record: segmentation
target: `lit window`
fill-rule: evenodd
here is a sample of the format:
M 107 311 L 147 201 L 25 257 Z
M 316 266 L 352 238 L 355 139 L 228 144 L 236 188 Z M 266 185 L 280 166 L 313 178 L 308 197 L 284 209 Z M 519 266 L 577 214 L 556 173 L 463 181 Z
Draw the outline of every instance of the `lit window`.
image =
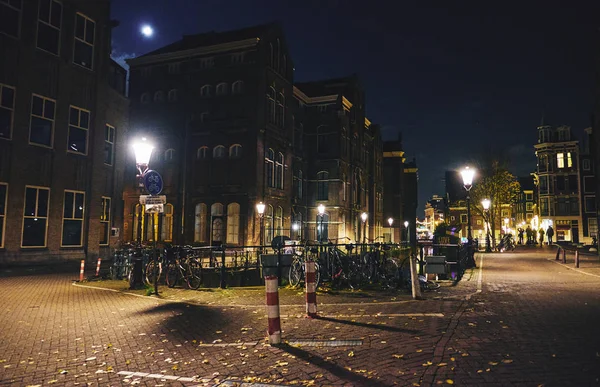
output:
M 274 236 L 278 236 L 282 235 L 283 231 L 283 208 L 280 206 L 278 206 L 275 213 L 274 226 Z
M 570 168 L 573 166 L 572 161 L 571 152 L 568 152 L 567 155 L 567 167 Z
M 171 242 L 173 238 L 173 204 L 164 204 L 164 211 L 162 215 L 163 219 L 162 220 L 161 237 L 162 241 Z
M 101 226 L 100 245 L 109 245 L 110 228 L 111 208 L 111 198 L 102 196 L 102 203 L 101 216 L 100 220 Z
M 67 147 L 67 151 L 70 152 L 82 154 L 87 154 L 87 146 L 88 134 L 90 123 L 90 112 L 73 106 L 70 107 L 69 131 Z
M 29 143 L 33 144 L 52 147 L 55 112 L 55 101 L 38 95 L 33 95 L 32 100 L 31 117 Z
M 225 158 L 225 147 L 222 145 L 217 145 L 213 150 L 213 158 L 217 159 L 221 159 Z
M 240 216 L 240 205 L 237 203 L 230 203 L 227 207 L 227 243 L 238 244 L 239 242 Z
M 207 208 L 206 204 L 202 203 L 198 203 L 195 208 L 195 223 L 194 242 L 206 242 L 207 216 Z
M 557 153 L 557 167 L 559 168 L 563 168 L 565 167 L 564 158 L 564 153 Z
M 106 124 L 105 127 L 105 135 L 104 158 L 104 164 L 111 165 L 113 164 L 114 151 L 115 135 L 115 129 L 113 126 Z
M 6 85 L 0 84 L 0 138 L 6 139 L 10 139 L 12 135 L 12 130 L 14 109 L 14 105 L 15 89 L 12 87 Z
M 37 30 L 37 47 L 58 56 L 59 50 L 60 35 L 62 16 L 62 4 L 54 0 L 41 0 L 39 4 Z
M 19 36 L 21 15 L 22 4 L 22 0 L 0 0 L 0 15 L 2 15 L 0 19 L 0 32 L 16 38 L 20 37 Z
M 7 205 L 7 201 L 8 185 L 5 183 L 0 183 L 0 248 L 4 247 L 5 223 Z
M 93 69 L 94 38 L 95 32 L 95 22 L 84 15 L 80 13 L 76 13 L 75 30 L 75 38 L 73 62 L 88 69 Z
M 228 87 L 227 83 L 221 83 L 217 85 L 216 90 L 216 95 L 227 95 L 228 91 Z
M 47 226 L 50 188 L 26 186 L 25 193 L 24 215 L 21 244 L 22 247 L 46 247 Z
M 235 144 L 231 146 L 229 150 L 229 157 L 232 158 L 241 158 L 242 146 L 238 144 Z
M 84 210 L 84 201 L 85 193 L 83 192 L 65 190 L 64 195 L 63 221 L 62 228 L 62 235 L 61 246 L 82 246 Z

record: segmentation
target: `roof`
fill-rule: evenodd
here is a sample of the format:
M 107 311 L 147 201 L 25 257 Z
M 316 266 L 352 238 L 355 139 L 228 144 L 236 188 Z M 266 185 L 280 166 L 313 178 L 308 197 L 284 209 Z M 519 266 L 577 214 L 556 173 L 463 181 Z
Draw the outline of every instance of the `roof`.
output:
M 295 86 L 304 93 L 307 97 L 313 97 L 336 94 L 343 94 L 344 91 L 354 87 L 360 87 L 358 80 L 358 76 L 356 74 L 352 74 L 345 77 L 335 78 L 317 81 L 295 83 Z
M 184 35 L 180 40 L 145 54 L 139 57 L 144 57 L 175 52 L 216 45 L 231 42 L 254 38 L 258 38 L 268 31 L 273 28 L 279 27 L 279 24 L 274 22 L 265 24 L 242 28 L 242 29 L 218 32 L 214 31 L 191 35 Z

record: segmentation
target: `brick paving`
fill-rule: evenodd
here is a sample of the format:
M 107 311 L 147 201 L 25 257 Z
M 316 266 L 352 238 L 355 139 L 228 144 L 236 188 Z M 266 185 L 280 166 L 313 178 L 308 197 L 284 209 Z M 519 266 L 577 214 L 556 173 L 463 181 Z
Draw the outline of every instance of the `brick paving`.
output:
M 482 269 L 471 272 L 455 287 L 445 286 L 438 292 L 426 294 L 425 301 L 412 301 L 408 295 L 373 291 L 320 294 L 320 319 L 304 319 L 302 296 L 297 290 L 281 290 L 283 340 L 321 340 L 334 344 L 327 346 L 296 345 L 268 346 L 265 341 L 266 319 L 261 288 L 222 291 L 164 290 L 159 298 L 71 285 L 77 274 L 4 275 L 0 280 L 0 333 L 0 384 L 17 386 L 38 385 L 217 385 L 228 386 L 243 381 L 276 385 L 361 386 L 422 385 L 513 385 L 534 386 L 597 385 L 600 374 L 600 341 L 596 332 L 600 322 L 600 279 L 552 262 L 551 252 L 520 249 L 515 254 L 482 254 L 478 262 Z M 88 285 L 116 287 L 108 283 Z M 477 292 L 481 272 L 481 293 Z

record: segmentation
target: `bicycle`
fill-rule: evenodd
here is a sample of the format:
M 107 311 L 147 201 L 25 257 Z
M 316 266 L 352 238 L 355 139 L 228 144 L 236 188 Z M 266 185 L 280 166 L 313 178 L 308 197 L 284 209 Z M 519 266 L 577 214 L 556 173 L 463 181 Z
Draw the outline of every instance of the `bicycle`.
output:
M 163 250 L 163 254 L 160 254 L 160 249 L 155 249 L 147 250 L 142 251 L 144 255 L 149 257 L 145 266 L 144 271 L 144 280 L 146 284 L 150 286 L 154 284 L 155 278 L 157 283 L 158 283 L 161 277 L 163 270 L 163 263 L 166 258 L 162 256 L 166 254 L 166 249 Z
M 192 253 L 191 247 L 185 246 L 187 247 L 179 248 L 173 252 L 173 256 L 169 256 L 169 253 L 166 254 L 168 259 L 166 269 L 166 280 L 167 286 L 173 288 L 179 280 L 184 280 L 188 288 L 196 290 L 202 285 L 202 268 L 200 262 L 194 257 L 189 255 Z
M 412 289 L 412 278 L 410 270 L 410 267 L 405 266 L 406 261 L 414 257 L 409 256 L 404 259 L 400 265 L 398 270 L 399 274 L 399 282 L 400 286 L 406 289 Z M 436 282 L 431 280 L 427 280 L 427 276 L 419 274 L 418 275 L 419 284 L 421 291 L 430 291 L 434 290 L 439 289 L 441 285 Z
M 305 245 L 299 249 L 295 248 L 293 252 L 294 254 L 294 258 L 291 264 L 288 276 L 290 286 L 295 287 L 299 287 L 305 280 L 305 265 L 307 261 L 311 261 L 315 262 L 315 283 L 318 288 L 320 281 L 320 266 L 315 258 L 318 252 L 318 248 L 315 246 L 310 246 L 308 240 Z
M 330 282 L 332 288 L 340 288 L 345 282 L 351 289 L 359 289 L 361 282 L 361 268 L 359 263 L 349 255 L 341 251 L 333 242 L 333 240 L 330 240 L 323 255 L 319 258 L 321 275 L 325 280 Z M 354 245 L 348 244 L 346 249 L 351 251 Z M 336 242 L 342 239 L 350 239 L 348 238 L 335 239 Z

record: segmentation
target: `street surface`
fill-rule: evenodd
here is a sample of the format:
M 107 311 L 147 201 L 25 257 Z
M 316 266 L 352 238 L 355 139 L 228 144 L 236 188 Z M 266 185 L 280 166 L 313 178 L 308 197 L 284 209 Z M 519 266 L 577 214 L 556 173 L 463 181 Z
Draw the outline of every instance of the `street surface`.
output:
M 122 291 L 93 288 L 103 283 L 71 284 L 78 274 L 76 265 L 72 274 L 40 274 L 34 275 L 0 274 L 0 385 L 23 386 L 70 385 L 233 386 L 237 383 L 280 385 L 409 386 L 462 385 L 507 386 L 579 386 L 600 385 L 600 263 L 597 258 L 583 258 L 580 269 L 575 270 L 572 259 L 565 265 L 554 261 L 555 249 L 519 249 L 514 253 L 477 255 L 478 268 L 468 273 L 457 286 L 444 286 L 437 292 L 425 293 L 425 300 L 414 301 L 406 294 L 366 292 L 318 295 L 320 319 L 304 319 L 301 291 L 287 289 L 281 291 L 283 339 L 290 344 L 272 348 L 264 341 L 267 324 L 261 289 L 214 291 L 165 290 L 160 299 Z

